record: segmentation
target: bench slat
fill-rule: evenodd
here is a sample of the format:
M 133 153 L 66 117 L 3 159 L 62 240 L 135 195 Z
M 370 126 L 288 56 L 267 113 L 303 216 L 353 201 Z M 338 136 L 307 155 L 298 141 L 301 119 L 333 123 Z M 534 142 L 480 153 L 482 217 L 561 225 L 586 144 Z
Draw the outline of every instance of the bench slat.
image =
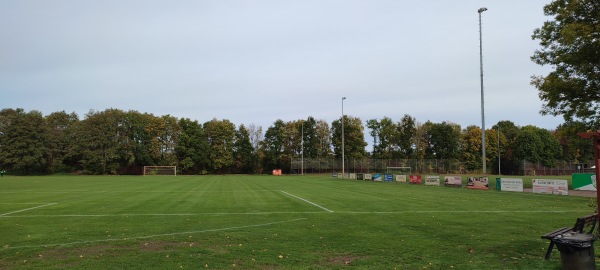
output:
M 550 232 L 540 237 L 543 239 L 550 239 L 550 240 L 557 236 L 568 232 L 572 232 L 572 228 L 570 227 L 564 227 L 551 232 Z

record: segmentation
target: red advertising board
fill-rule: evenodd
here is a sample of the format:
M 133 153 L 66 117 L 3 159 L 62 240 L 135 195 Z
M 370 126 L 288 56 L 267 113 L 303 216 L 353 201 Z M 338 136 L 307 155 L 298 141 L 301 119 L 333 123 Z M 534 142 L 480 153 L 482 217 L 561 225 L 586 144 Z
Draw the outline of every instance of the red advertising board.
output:
M 409 182 L 410 180 L 410 184 L 422 184 L 422 176 L 420 175 L 410 175 Z

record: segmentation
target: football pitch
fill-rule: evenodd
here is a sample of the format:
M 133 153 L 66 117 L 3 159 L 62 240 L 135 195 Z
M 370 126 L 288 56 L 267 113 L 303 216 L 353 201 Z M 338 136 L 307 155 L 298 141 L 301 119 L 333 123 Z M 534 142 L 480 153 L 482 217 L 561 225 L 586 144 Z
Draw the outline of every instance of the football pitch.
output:
M 560 269 L 560 254 L 556 248 L 550 261 L 543 260 L 548 243 L 539 236 L 560 227 L 571 226 L 577 217 L 592 213 L 588 198 L 581 197 L 508 192 L 333 179 L 329 176 L 277 176 L 214 175 L 210 176 L 55 176 L 25 177 L 3 176 L 0 180 L 0 269 L 349 269 Z

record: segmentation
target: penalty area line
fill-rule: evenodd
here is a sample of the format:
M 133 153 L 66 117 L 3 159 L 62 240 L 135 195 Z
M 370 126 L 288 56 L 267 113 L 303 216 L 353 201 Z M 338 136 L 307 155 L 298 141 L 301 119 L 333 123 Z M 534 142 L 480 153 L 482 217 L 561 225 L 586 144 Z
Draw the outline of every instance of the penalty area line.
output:
M 69 242 L 65 243 L 60 243 L 40 245 L 14 246 L 4 246 L 4 249 L 13 249 L 30 248 L 51 247 L 84 244 L 121 241 L 134 240 L 146 239 L 159 237 L 170 236 L 182 235 L 187 234 L 194 234 L 203 233 L 224 231 L 240 229 L 244 229 L 258 227 L 262 227 L 293 222 L 304 220 L 308 218 L 298 218 L 296 219 L 287 220 L 265 223 L 257 224 L 241 226 L 230 227 L 211 229 L 192 231 L 170 233 L 133 237 L 115 238 L 94 240 Z
M 335 212 L 331 210 L 320 205 L 303 198 L 300 197 L 289 193 L 285 191 L 281 190 L 280 192 L 281 192 L 287 195 L 298 199 L 315 206 L 324 210 L 328 212 L 332 213 Z
M 0 214 L 0 217 L 7 216 L 13 214 L 27 211 L 35 209 L 50 206 L 58 204 L 56 203 L 49 203 L 47 204 L 28 208 L 19 210 L 6 213 L 2 214 Z

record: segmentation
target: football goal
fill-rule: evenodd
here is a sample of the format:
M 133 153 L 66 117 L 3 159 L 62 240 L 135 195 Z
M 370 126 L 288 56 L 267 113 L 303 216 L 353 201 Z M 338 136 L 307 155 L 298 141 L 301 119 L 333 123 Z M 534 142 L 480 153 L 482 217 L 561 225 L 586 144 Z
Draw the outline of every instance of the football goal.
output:
M 176 175 L 176 166 L 144 166 L 143 169 L 143 175 Z
M 401 175 L 410 175 L 411 173 L 411 167 L 386 167 L 386 174 Z

